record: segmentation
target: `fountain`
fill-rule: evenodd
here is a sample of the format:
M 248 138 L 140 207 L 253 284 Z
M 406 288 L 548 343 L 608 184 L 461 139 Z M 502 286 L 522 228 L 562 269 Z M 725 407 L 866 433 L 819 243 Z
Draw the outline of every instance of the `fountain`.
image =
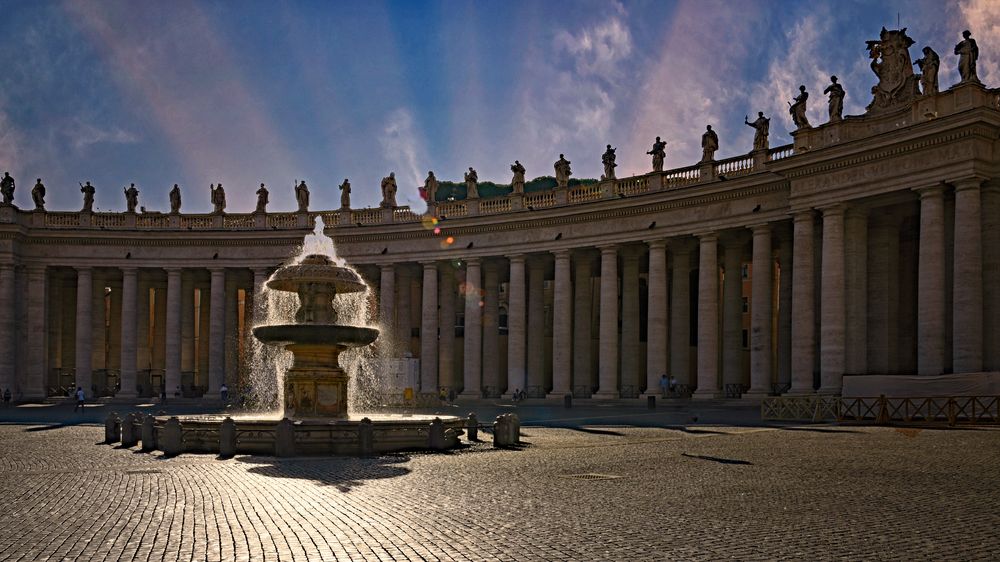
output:
M 340 354 L 348 349 L 368 346 L 378 339 L 379 329 L 338 323 L 337 296 L 367 291 L 367 286 L 357 272 L 337 264 L 333 256 L 318 252 L 315 247 L 332 249 L 332 242 L 323 233 L 324 224 L 319 219 L 315 233 L 306 238 L 302 258 L 277 270 L 266 283 L 266 290 L 295 293 L 299 300 L 293 322 L 259 325 L 253 329 L 254 336 L 265 344 L 282 347 L 293 355 L 292 365 L 283 373 L 277 372 L 279 386 L 283 381 L 284 397 L 280 414 L 248 414 L 229 417 L 215 415 L 185 416 L 178 418 L 159 417 L 155 421 L 155 447 L 169 453 L 188 452 L 239 453 L 289 455 L 314 454 L 339 454 L 354 455 L 418 449 L 443 449 L 455 447 L 468 420 L 457 416 L 356 413 L 348 413 L 348 373 L 340 366 Z

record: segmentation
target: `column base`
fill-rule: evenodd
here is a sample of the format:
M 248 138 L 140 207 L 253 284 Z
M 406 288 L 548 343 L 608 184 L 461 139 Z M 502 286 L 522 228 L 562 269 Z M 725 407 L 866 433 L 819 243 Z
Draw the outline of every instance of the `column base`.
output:
M 468 399 L 478 399 L 482 397 L 482 393 L 481 390 L 477 390 L 473 391 L 464 391 L 457 395 L 459 398 Z
M 703 391 L 701 390 L 697 390 L 692 394 L 691 398 L 695 400 L 702 400 L 717 399 L 724 398 L 725 396 L 724 392 L 715 389 Z
M 546 395 L 546 400 L 562 400 L 564 396 L 573 394 L 570 390 L 554 390 Z
M 840 395 L 842 391 L 841 387 L 832 388 L 834 387 L 822 387 L 816 391 L 816 394 L 829 396 Z
M 599 391 L 591 396 L 593 399 L 604 400 L 616 399 L 620 398 L 620 394 L 618 391 L 608 392 L 603 392 Z
M 811 388 L 807 389 L 797 389 L 793 388 L 788 391 L 781 396 L 797 397 L 798 396 L 808 396 L 815 395 L 815 390 Z

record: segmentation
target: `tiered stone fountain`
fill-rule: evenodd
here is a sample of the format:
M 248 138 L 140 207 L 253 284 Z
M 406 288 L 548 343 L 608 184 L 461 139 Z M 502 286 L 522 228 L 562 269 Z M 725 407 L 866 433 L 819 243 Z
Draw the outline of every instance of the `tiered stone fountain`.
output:
M 417 449 L 444 449 L 454 447 L 469 420 L 455 416 L 417 415 L 348 412 L 348 373 L 340 366 L 339 357 L 345 349 L 370 345 L 379 337 L 379 329 L 339 324 L 335 307 L 337 294 L 367 291 L 365 283 L 352 269 L 339 266 L 326 254 L 309 254 L 294 264 L 280 268 L 266 283 L 267 290 L 297 293 L 299 303 L 294 322 L 256 326 L 253 330 L 254 336 L 266 344 L 280 346 L 293 354 L 293 364 L 283 375 L 284 400 L 281 415 L 191 416 L 179 418 L 160 417 L 155 422 L 155 447 L 169 453 L 200 452 L 294 455 L 309 454 L 338 454 L 353 455 Z M 315 234 L 324 238 L 321 221 Z M 280 386 L 282 373 L 276 373 Z

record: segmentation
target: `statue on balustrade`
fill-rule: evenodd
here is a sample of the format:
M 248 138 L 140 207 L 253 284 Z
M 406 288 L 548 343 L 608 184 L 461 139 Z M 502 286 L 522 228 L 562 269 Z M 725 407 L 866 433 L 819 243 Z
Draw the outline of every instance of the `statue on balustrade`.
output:
M 924 56 L 913 63 L 918 66 L 921 71 L 919 78 L 921 86 L 922 94 L 926 95 L 938 93 L 939 89 L 938 84 L 938 73 L 940 62 L 939 56 L 930 46 L 925 46 L 922 51 Z
M 702 137 L 701 145 L 703 149 L 703 154 L 701 162 L 709 162 L 714 160 L 714 155 L 719 147 L 719 140 L 716 132 L 712 130 L 712 125 L 707 125 L 706 131 Z
M 866 42 L 871 61 L 870 67 L 880 81 L 872 88 L 873 100 L 867 107 L 868 111 L 879 110 L 910 102 L 919 94 L 918 80 L 914 74 L 908 48 L 915 42 L 906 33 L 906 28 L 899 30 L 888 30 L 883 27 L 879 39 Z
M 976 41 L 972 38 L 969 29 L 962 32 L 963 40 L 956 45 L 954 50 L 954 54 L 959 56 L 958 68 L 961 78 L 961 83 L 970 82 L 979 83 L 976 67 L 976 63 L 979 56 L 979 51 Z
M 390 172 L 389 176 L 382 179 L 381 185 L 382 193 L 382 198 L 381 207 L 390 208 L 397 207 L 396 197 L 397 187 L 394 172 Z
M 656 137 L 656 139 L 651 150 L 646 153 L 653 156 L 652 163 L 654 173 L 655 172 L 662 172 L 665 158 L 665 148 L 668 142 L 662 141 L 660 137 Z
M 811 127 L 806 116 L 807 107 L 808 93 L 804 85 L 800 85 L 799 89 L 800 94 L 793 99 L 794 103 L 789 103 L 789 111 L 796 129 L 808 128 Z
M 81 184 L 81 191 L 84 195 L 83 200 L 83 212 L 92 212 L 93 208 L 95 189 L 88 180 L 85 185 Z
M 347 177 L 344 181 L 339 187 L 341 194 L 341 209 L 346 210 L 350 209 L 351 203 L 350 199 L 351 189 L 351 185 Z
M 512 181 L 512 187 L 513 193 L 519 194 L 524 193 L 525 181 L 525 175 L 526 171 L 523 165 L 517 160 L 510 167 L 513 174 Z
M 257 198 L 257 202 L 255 212 L 258 213 L 266 213 L 266 208 L 269 202 L 269 192 L 266 188 L 264 183 L 261 183 L 259 188 L 256 192 Z
M 846 94 L 845 90 L 838 82 L 838 78 L 834 75 L 830 77 L 831 83 L 823 92 L 829 95 L 828 106 L 829 104 L 829 122 L 835 122 L 842 120 L 843 104 L 843 100 Z
M 131 183 L 129 187 L 123 189 L 126 200 L 127 212 L 134 214 L 138 205 L 138 200 L 139 190 L 136 188 L 134 183 Z
M 169 193 L 170 207 L 170 214 L 179 214 L 182 202 L 181 197 L 181 193 L 178 184 L 174 184 L 172 188 Z
M 755 132 L 753 143 L 753 150 L 758 151 L 762 150 L 766 151 L 769 147 L 769 125 L 770 119 L 765 117 L 763 112 L 758 112 L 758 118 L 753 122 L 749 122 L 748 118 L 745 114 L 745 124 L 753 128 Z
M 554 163 L 555 176 L 557 183 L 557 187 L 563 188 L 568 187 L 568 182 L 572 172 L 570 166 L 571 162 L 565 159 L 564 154 L 560 154 L 559 160 Z
M 15 186 L 15 182 L 14 178 L 10 176 L 9 172 L 4 172 L 4 176 L 0 181 L 0 194 L 2 194 L 2 204 L 8 206 L 12 205 L 14 196 Z
M 601 179 L 608 180 L 612 180 L 616 179 L 615 173 L 614 169 L 617 167 L 615 149 L 608 144 L 605 152 L 602 156 L 602 163 L 604 167 L 604 173 Z
M 478 189 L 478 175 L 473 167 L 469 167 L 469 171 L 464 174 L 464 179 L 467 189 L 466 199 L 479 198 Z
M 226 199 L 225 192 L 221 183 L 219 183 L 217 187 L 210 185 L 211 195 L 211 202 L 214 207 L 213 214 L 222 214 L 226 206 Z
M 46 189 L 40 178 L 37 178 L 36 183 L 31 192 L 33 202 L 35 206 L 35 210 L 44 210 Z
M 295 195 L 298 207 L 298 212 L 303 213 L 308 212 L 310 193 L 304 180 L 295 184 Z
M 434 175 L 433 171 L 429 171 L 423 187 L 423 194 L 426 200 L 429 204 L 434 202 L 438 188 L 438 181 Z

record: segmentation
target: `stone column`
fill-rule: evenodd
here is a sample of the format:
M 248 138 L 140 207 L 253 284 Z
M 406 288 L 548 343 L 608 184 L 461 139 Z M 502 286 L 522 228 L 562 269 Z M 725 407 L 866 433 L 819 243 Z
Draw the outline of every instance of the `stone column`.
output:
M 917 189 L 920 196 L 920 233 L 918 265 L 919 269 L 917 307 L 917 371 L 919 375 L 938 375 L 943 373 L 945 357 L 945 290 L 944 185 L 935 185 Z
M 227 276 L 225 287 L 225 354 L 225 378 L 227 385 L 232 389 L 238 384 L 239 344 L 239 285 L 236 279 L 238 272 L 232 269 Z
M 422 393 L 436 393 L 438 389 L 438 290 L 437 265 L 435 261 L 423 262 L 421 332 L 421 353 L 420 357 L 421 371 L 420 389 Z
M 75 334 L 76 339 L 75 348 L 75 364 L 76 384 L 84 390 L 86 396 L 93 398 L 94 394 L 91 388 L 93 383 L 92 362 L 92 349 L 93 335 L 92 331 L 93 317 L 93 284 L 92 269 L 88 267 L 77 267 L 77 288 Z
M 868 371 L 874 374 L 891 374 L 899 372 L 898 365 L 899 295 L 899 257 L 900 251 L 898 221 L 893 217 L 882 214 L 883 218 L 872 225 L 871 236 L 871 250 L 868 261 L 869 282 L 868 287 L 869 316 L 867 353 L 868 357 Z M 905 328 L 912 329 L 912 325 Z
M 209 270 L 211 274 L 210 300 L 209 351 L 208 388 L 203 398 L 208 399 L 219 399 L 221 386 L 225 379 L 225 304 L 226 270 L 222 268 L 213 268 Z
M 982 200 L 983 294 L 984 310 L 983 339 L 983 358 L 985 371 L 1000 371 L 1000 184 L 991 181 L 982 188 Z
M 742 263 L 745 241 L 744 236 L 733 236 L 731 240 L 727 240 L 724 246 L 723 326 L 723 385 L 741 384 L 743 380 L 743 360 L 744 350 L 742 338 L 743 320 L 743 294 Z
M 553 388 L 548 397 L 557 398 L 572 392 L 572 338 L 573 320 L 572 316 L 573 298 L 573 290 L 571 274 L 571 255 L 569 250 L 558 250 L 554 252 L 555 261 L 553 307 Z
M 47 342 L 47 323 L 48 315 L 46 298 L 47 288 L 46 266 L 33 264 L 26 267 L 27 305 L 27 348 L 26 352 L 24 385 L 22 389 L 23 399 L 41 399 L 46 396 L 47 370 L 48 365 Z
M 544 283 L 545 265 L 538 256 L 528 260 L 528 321 L 527 354 L 527 381 L 525 389 L 534 387 L 543 392 L 545 391 L 545 316 Z
M 807 210 L 795 214 L 793 218 L 792 298 L 791 368 L 792 372 L 790 396 L 814 393 L 813 372 L 815 360 L 815 309 L 814 230 L 815 220 L 813 211 Z
M 269 277 L 268 270 L 263 268 L 253 268 L 252 309 L 246 312 L 252 320 L 256 320 L 257 318 L 266 316 L 268 304 L 267 301 L 266 282 Z
M 690 248 L 686 241 L 671 242 L 671 247 L 673 267 L 672 276 L 673 281 L 671 295 L 670 354 L 671 376 L 675 376 L 680 383 L 691 383 L 690 375 Z
M 585 396 L 589 396 L 592 385 L 592 354 L 591 350 L 592 342 L 592 257 L 586 253 L 577 253 L 576 258 L 574 291 L 573 366 L 573 387 L 581 386 L 586 388 Z
M 121 337 L 120 391 L 115 396 L 121 398 L 136 398 L 137 336 L 138 277 L 138 268 L 131 267 L 122 269 Z
M 484 265 L 484 292 L 483 299 L 484 303 L 483 314 L 483 358 L 482 365 L 483 373 L 482 377 L 484 389 L 490 386 L 495 393 L 499 388 L 500 384 L 499 339 L 499 275 L 496 260 L 488 260 Z
M 522 254 L 508 257 L 510 262 L 508 301 L 508 366 L 506 395 L 510 395 L 516 390 L 524 390 L 526 385 L 526 301 L 525 258 Z
M 393 264 L 382 264 L 380 268 L 379 319 L 380 337 L 388 341 L 390 345 L 380 345 L 380 352 L 387 357 L 395 355 L 392 349 L 396 335 L 395 326 L 395 274 Z
M 864 374 L 868 373 L 867 356 L 867 315 L 868 311 L 867 290 L 868 217 L 866 209 L 855 208 L 848 211 L 845 215 L 844 223 L 845 228 L 846 295 L 845 374 Z
M 454 362 L 455 326 L 455 311 L 456 293 L 454 272 L 450 265 L 442 262 L 439 266 L 440 275 L 439 292 L 440 313 L 439 318 L 440 335 L 439 340 L 439 385 L 446 386 L 453 388 L 458 386 L 458 382 L 455 376 Z
M 791 380 L 792 297 L 792 242 L 787 231 L 783 230 L 779 242 L 779 251 L 778 255 L 779 265 L 778 313 L 777 376 L 778 382 L 790 388 Z
M 404 357 L 408 354 L 412 355 L 411 345 L 412 335 L 411 329 L 412 325 L 411 299 L 412 293 L 412 278 L 411 273 L 407 267 L 400 267 L 397 271 L 398 281 L 395 295 L 396 323 L 396 338 L 399 356 Z
M 182 288 L 182 268 L 165 268 L 167 273 L 165 343 L 165 389 L 168 396 L 172 396 L 176 389 L 181 383 L 181 318 Z
M 481 317 L 482 309 L 480 305 L 481 265 L 479 258 L 466 259 L 465 314 L 464 339 L 464 385 L 462 396 L 473 398 L 481 397 L 482 349 L 482 332 Z
M 17 346 L 15 314 L 16 299 L 15 295 L 16 287 L 16 276 L 14 264 L 0 264 L 0 310 L 4 310 L 0 317 L 0 393 L 9 388 L 13 396 L 17 394 Z
M 955 198 L 953 313 L 953 371 L 959 374 L 983 371 L 983 265 L 981 199 L 981 186 L 984 180 L 980 178 L 969 178 L 954 182 Z
M 664 240 L 652 240 L 647 242 L 649 249 L 649 257 L 647 319 L 647 349 L 646 396 L 659 394 L 660 377 L 667 372 L 667 347 L 668 343 L 667 328 L 668 313 L 666 244 Z
M 595 398 L 602 398 L 606 399 L 619 397 L 618 380 L 618 348 L 619 344 L 618 323 L 618 285 L 617 260 L 618 256 L 617 245 L 600 246 L 601 256 L 599 339 L 599 386 Z
M 181 359 L 180 368 L 182 373 L 193 373 L 195 369 L 194 342 L 194 285 L 191 271 L 186 271 L 182 273 L 181 290 Z
M 840 393 L 845 362 L 845 332 L 846 322 L 845 289 L 844 217 L 845 208 L 842 204 L 823 208 L 822 270 L 821 287 L 822 294 L 821 311 L 820 355 L 821 387 L 819 393 L 836 395 Z
M 105 352 L 107 341 L 107 325 L 105 293 L 106 280 L 95 272 L 92 276 L 92 291 L 90 297 L 92 303 L 91 308 L 91 322 L 90 326 L 91 340 L 91 354 L 90 361 L 92 372 L 110 367 L 106 364 Z M 98 384 L 99 393 L 102 385 Z
M 714 233 L 707 233 L 699 236 L 699 259 L 698 318 L 697 341 L 698 345 L 697 362 L 697 389 L 694 396 L 698 398 L 719 398 L 719 301 L 718 236 Z
M 772 372 L 772 288 L 773 283 L 771 227 L 768 223 L 751 227 L 753 232 L 751 283 L 751 313 L 750 346 L 751 385 L 747 395 L 759 398 L 767 395 L 770 389 Z
M 640 377 L 640 305 L 639 282 L 639 248 L 629 247 L 623 252 L 622 265 L 621 346 L 621 386 L 632 385 L 634 393 L 638 393 L 643 381 Z
M 150 370 L 152 362 L 152 352 L 149 339 L 151 318 L 150 311 L 150 291 L 151 285 L 148 272 L 145 276 L 140 268 L 137 274 L 137 298 L 136 311 L 137 323 L 136 330 L 137 334 L 136 343 L 136 366 L 137 372 Z M 137 385 L 142 384 L 141 377 L 137 375 Z

